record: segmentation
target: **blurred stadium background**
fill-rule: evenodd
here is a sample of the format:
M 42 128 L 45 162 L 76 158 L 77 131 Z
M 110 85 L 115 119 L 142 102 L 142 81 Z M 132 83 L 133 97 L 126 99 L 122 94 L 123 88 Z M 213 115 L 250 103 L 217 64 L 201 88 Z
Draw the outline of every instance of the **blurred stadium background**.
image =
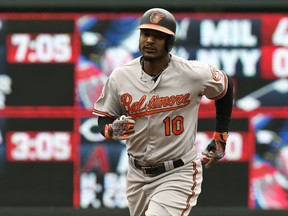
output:
M 0 216 L 44 216 L 49 215 L 70 216 L 110 215 L 129 216 L 125 192 L 125 178 L 127 167 L 125 143 L 106 141 L 98 132 L 96 119 L 91 113 L 92 105 L 99 95 L 104 82 L 115 67 L 139 55 L 138 48 L 138 21 L 142 13 L 152 7 L 163 7 L 174 13 L 177 20 L 178 29 L 175 46 L 172 52 L 185 58 L 205 61 L 224 70 L 232 77 L 236 87 L 235 94 L 236 98 L 226 158 L 210 170 L 205 170 L 202 192 L 197 205 L 190 214 L 195 216 L 288 216 L 288 32 L 288 0 L 205 0 L 152 1 L 116 0 L 97 1 L 87 0 L 0 0 L 0 7 Z M 196 144 L 200 152 L 212 137 L 214 126 L 213 103 L 204 97 L 200 111 L 199 128 Z

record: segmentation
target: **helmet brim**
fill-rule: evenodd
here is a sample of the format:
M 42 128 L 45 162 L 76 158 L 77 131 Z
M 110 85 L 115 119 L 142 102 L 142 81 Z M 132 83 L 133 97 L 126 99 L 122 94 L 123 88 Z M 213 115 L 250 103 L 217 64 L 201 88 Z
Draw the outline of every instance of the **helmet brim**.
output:
M 169 35 L 173 35 L 174 37 L 175 33 L 168 29 L 162 26 L 157 25 L 153 24 L 143 24 L 139 26 L 139 29 L 150 29 L 158 31 L 165 33 Z

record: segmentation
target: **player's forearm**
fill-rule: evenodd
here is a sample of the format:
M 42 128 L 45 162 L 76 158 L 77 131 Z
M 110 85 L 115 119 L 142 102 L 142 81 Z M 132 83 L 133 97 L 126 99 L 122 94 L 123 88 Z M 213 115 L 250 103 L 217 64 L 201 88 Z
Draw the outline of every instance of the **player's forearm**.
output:
M 229 128 L 229 125 L 231 117 L 233 105 L 233 85 L 232 81 L 230 77 L 228 77 L 228 86 L 226 94 L 221 98 L 215 101 L 216 111 L 216 131 L 219 132 L 228 132 Z

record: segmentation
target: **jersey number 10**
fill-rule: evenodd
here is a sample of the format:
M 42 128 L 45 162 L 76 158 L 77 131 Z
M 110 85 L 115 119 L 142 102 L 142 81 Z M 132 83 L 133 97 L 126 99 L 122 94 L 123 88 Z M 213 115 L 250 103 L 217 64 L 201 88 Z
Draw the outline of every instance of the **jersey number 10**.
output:
M 184 120 L 183 116 L 177 116 L 172 119 L 170 117 L 166 117 L 163 121 L 165 125 L 165 136 L 170 136 L 171 134 L 171 130 L 174 135 L 180 135 L 184 130 Z

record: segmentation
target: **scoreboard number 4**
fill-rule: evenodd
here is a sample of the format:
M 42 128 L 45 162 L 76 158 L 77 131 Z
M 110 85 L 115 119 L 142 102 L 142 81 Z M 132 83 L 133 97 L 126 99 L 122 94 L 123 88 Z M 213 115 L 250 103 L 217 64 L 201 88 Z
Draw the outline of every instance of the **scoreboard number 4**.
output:
M 288 46 L 288 34 L 287 30 L 288 26 L 288 18 L 283 18 L 281 19 L 280 19 L 274 33 L 273 33 L 272 37 L 272 41 L 274 45 L 279 46 Z

